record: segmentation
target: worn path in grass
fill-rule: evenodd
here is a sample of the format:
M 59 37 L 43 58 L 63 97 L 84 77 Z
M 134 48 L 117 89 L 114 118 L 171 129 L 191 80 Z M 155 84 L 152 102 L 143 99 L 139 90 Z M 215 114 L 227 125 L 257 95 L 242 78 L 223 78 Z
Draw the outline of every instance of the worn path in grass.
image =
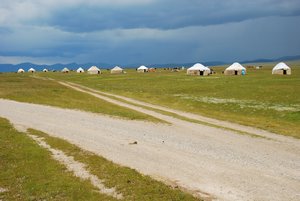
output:
M 264 137 L 283 141 L 290 140 L 290 138 L 283 137 L 279 135 L 271 133 L 270 132 L 252 127 L 236 124 L 231 122 L 223 121 L 206 117 L 199 115 L 190 113 L 168 108 L 161 106 L 148 103 L 130 98 L 101 91 L 93 89 L 77 84 L 69 82 L 64 82 L 58 81 L 58 83 L 71 88 L 78 91 L 92 95 L 98 98 L 109 102 L 121 106 L 152 116 L 171 123 L 176 123 L 181 125 L 186 123 L 183 121 L 179 121 L 178 117 L 185 118 L 186 121 L 195 121 L 199 123 L 205 124 L 218 127 L 235 131 L 241 133 Z M 168 115 L 157 112 L 157 111 L 167 112 Z M 111 97 L 117 98 L 118 100 L 110 98 Z M 122 100 L 127 101 L 122 103 Z M 151 110 L 151 109 L 155 109 L 156 111 Z
M 36 129 L 67 140 L 85 149 L 101 155 L 117 163 L 134 168 L 141 172 L 152 176 L 160 180 L 172 182 L 197 194 L 207 193 L 220 200 L 299 200 L 300 178 L 300 147 L 299 140 L 282 136 L 282 140 L 278 139 L 255 138 L 248 135 L 239 135 L 231 131 L 174 119 L 173 125 L 157 124 L 149 122 L 124 120 L 85 112 L 77 111 L 0 99 L 0 116 L 5 117 L 15 124 Z

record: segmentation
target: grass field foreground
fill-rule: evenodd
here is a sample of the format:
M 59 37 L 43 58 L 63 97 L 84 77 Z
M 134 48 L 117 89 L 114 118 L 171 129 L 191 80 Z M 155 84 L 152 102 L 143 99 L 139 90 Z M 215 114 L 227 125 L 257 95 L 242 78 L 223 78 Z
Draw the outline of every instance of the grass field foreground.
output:
M 79 74 L 72 72 L 68 74 L 57 73 L 37 74 L 41 76 L 51 77 L 56 79 L 74 82 L 89 87 L 103 91 L 125 96 L 155 104 L 161 105 L 172 108 L 199 114 L 214 118 L 238 123 L 244 125 L 252 126 L 273 132 L 300 138 L 300 62 L 291 63 L 292 69 L 292 76 L 271 75 L 271 71 L 274 64 L 263 64 L 263 68 L 258 70 L 253 68 L 248 70 L 246 76 L 226 76 L 222 74 L 224 67 L 215 67 L 214 69 L 217 73 L 211 76 L 203 77 L 186 75 L 186 71 L 176 72 L 172 72 L 161 69 L 154 73 L 147 73 L 143 74 L 137 73 L 133 70 L 127 70 L 127 74 L 112 75 L 107 71 L 100 75 Z
M 64 166 L 52 158 L 49 152 L 41 147 L 25 134 L 14 129 L 7 120 L 0 118 L 0 188 L 7 190 L 4 192 L 0 192 L 0 200 L 117 200 L 112 197 L 101 194 L 91 185 L 89 181 L 82 180 L 72 175 L 72 173 L 68 172 Z M 104 180 L 105 186 L 112 187 L 116 187 L 117 191 L 123 194 L 125 200 L 199 200 L 192 196 L 177 189 L 174 189 L 160 182 L 154 180 L 147 176 L 142 175 L 132 169 L 117 165 L 97 155 L 82 150 L 76 146 L 58 138 L 51 137 L 43 132 L 30 129 L 29 133 L 43 138 L 51 147 L 62 151 L 69 156 L 73 156 L 75 160 L 86 164 L 90 172 L 95 175 Z
M 0 194 L 0 200 L 116 200 L 112 198 L 98 193 L 94 187 L 87 181 L 83 181 L 66 171 L 65 167 L 53 159 L 48 151 L 41 148 L 30 138 L 24 133 L 18 132 L 11 126 L 7 120 L 0 118 L 0 187 L 7 190 Z

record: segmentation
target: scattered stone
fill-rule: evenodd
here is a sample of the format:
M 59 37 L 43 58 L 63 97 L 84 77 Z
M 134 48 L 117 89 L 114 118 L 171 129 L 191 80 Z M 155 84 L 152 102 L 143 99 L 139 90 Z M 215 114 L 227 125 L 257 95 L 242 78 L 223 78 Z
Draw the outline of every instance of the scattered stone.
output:
M 136 141 L 133 142 L 128 144 L 133 145 L 138 144 L 138 142 Z
M 3 193 L 9 191 L 7 189 L 3 188 L 0 187 L 0 193 Z

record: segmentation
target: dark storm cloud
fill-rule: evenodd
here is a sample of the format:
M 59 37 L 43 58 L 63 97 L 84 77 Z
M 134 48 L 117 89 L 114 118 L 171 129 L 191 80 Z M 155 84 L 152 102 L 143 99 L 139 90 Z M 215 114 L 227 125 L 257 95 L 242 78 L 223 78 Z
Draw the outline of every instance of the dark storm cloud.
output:
M 162 1 L 156 1 L 150 4 L 145 5 L 127 6 L 123 7 L 104 5 L 106 6 L 97 6 L 81 5 L 64 8 L 59 9 L 53 12 L 47 21 L 49 25 L 57 27 L 60 29 L 73 32 L 86 32 L 110 29 L 152 28 L 159 29 L 174 29 L 192 26 L 204 26 L 218 24 L 224 24 L 232 22 L 238 22 L 250 19 L 272 16 L 295 16 L 300 15 L 300 0 L 294 0 L 285 1 L 279 0 L 262 0 L 246 1 L 228 0 L 224 1 L 220 0 L 211 0 L 209 1 L 197 0 L 175 1 L 167 0 Z
M 124 64 L 137 63 L 160 63 L 223 60 L 227 61 L 263 58 L 274 58 L 289 55 L 300 55 L 300 28 L 299 24 L 300 18 L 300 0 L 294 0 L 172 0 L 71 0 L 45 0 L 41 1 L 35 0 L 1 0 L 0 9 L 0 62 L 23 62 L 22 58 L 27 58 L 31 61 L 55 62 L 59 61 L 90 62 L 104 62 Z

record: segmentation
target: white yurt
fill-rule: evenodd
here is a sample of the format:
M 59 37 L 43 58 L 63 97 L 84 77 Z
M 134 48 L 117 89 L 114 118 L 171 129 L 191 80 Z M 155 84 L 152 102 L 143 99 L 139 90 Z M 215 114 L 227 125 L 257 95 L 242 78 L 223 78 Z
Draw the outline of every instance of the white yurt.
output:
M 44 68 L 46 69 L 43 69 L 43 72 L 48 72 L 48 69 Z
M 69 69 L 65 67 L 66 68 L 63 68 L 61 72 L 65 73 L 69 73 L 70 70 Z
M 81 67 L 77 69 L 76 72 L 79 73 L 84 73 L 85 72 L 83 68 L 82 69 Z
M 121 67 L 117 66 L 115 66 L 115 67 L 111 69 L 111 73 L 114 74 L 120 74 L 124 72 L 124 71 Z
M 287 75 L 291 75 L 291 68 L 284 63 L 282 62 L 278 63 L 272 70 L 272 74 Z
M 25 72 L 24 69 L 20 68 L 21 69 L 18 69 L 17 73 L 24 73 Z
M 37 71 L 33 68 L 31 68 L 27 71 L 33 73 Z
M 138 68 L 137 67 L 137 72 L 140 73 L 148 72 L 148 67 L 147 67 L 143 65 L 141 66 Z
M 207 67 L 199 63 L 194 64 L 192 67 L 191 67 L 187 69 L 187 74 L 190 75 L 195 75 L 206 76 L 210 74 L 211 70 Z
M 101 74 L 101 70 L 97 67 L 95 66 L 93 66 L 91 67 L 86 71 L 90 74 Z
M 236 62 L 232 64 L 232 65 L 225 69 L 224 74 L 227 75 L 245 75 L 246 73 L 246 68 L 244 67 L 240 64 Z

